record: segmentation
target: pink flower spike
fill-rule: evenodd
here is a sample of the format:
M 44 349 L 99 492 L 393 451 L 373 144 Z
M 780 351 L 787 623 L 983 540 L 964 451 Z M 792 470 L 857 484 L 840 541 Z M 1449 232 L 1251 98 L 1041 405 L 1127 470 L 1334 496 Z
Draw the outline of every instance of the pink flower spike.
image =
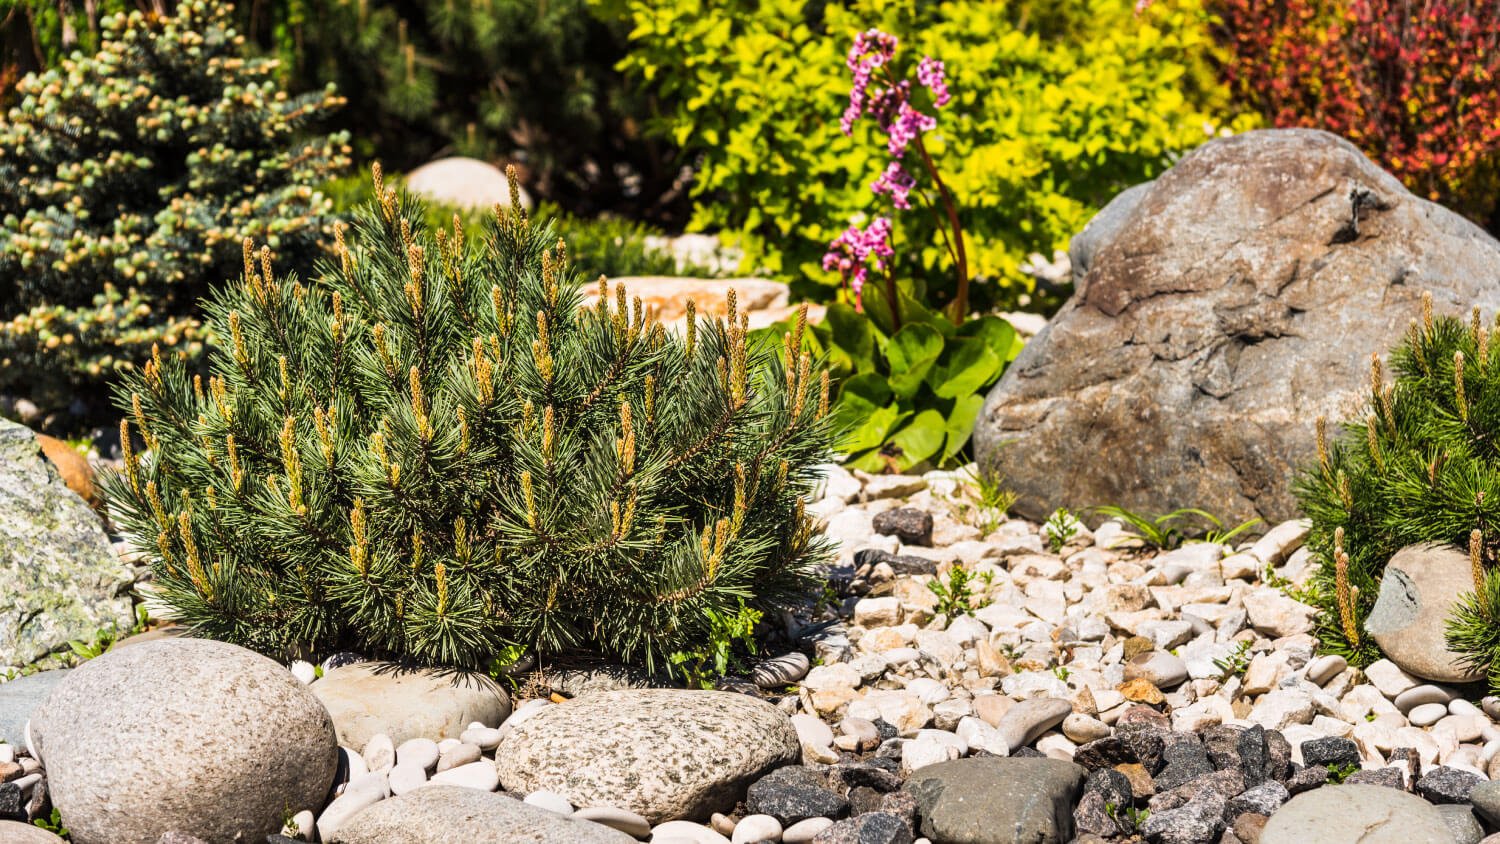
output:
M 944 63 L 931 57 L 923 57 L 919 64 L 917 71 L 918 81 L 932 92 L 935 107 L 942 108 L 952 99 L 946 83 Z

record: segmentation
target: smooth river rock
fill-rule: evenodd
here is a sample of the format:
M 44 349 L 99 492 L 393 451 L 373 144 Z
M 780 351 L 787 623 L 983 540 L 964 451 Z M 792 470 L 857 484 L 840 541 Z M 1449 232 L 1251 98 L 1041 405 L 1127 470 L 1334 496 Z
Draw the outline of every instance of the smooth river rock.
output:
M 61 681 L 33 716 L 33 734 L 46 769 L 51 797 L 72 833 L 73 844 L 154 844 L 163 833 L 188 830 L 209 842 L 255 840 L 280 830 L 286 812 L 320 805 L 331 786 L 339 756 L 332 723 L 321 703 L 280 664 L 241 647 L 209 640 L 164 639 L 108 653 L 82 664 Z
M 339 742 L 347 747 L 362 748 L 377 734 L 385 734 L 396 746 L 414 738 L 439 739 L 459 737 L 473 721 L 496 727 L 510 714 L 511 704 L 506 691 L 487 676 L 429 669 L 406 669 L 384 663 L 364 662 L 337 668 L 307 688 L 328 708 L 338 733 Z
M 1457 602 L 1474 588 L 1467 553 L 1453 546 L 1435 545 L 1414 545 L 1403 548 L 1391 557 L 1384 571 L 1376 603 L 1365 623 L 1365 627 L 1387 658 L 1410 675 L 1434 681 L 1462 683 L 1476 681 L 1484 676 L 1484 671 L 1468 669 L 1459 664 L 1457 655 L 1447 649 L 1445 638 L 1446 622 Z
M 513 797 L 467 788 L 433 785 L 380 802 L 356 814 L 324 843 L 329 844 L 450 844 L 457 842 L 505 842 L 509 844 L 633 844 L 635 838 L 603 824 L 567 817 L 521 802 Z
M 542 789 L 557 792 L 579 807 L 608 806 L 635 812 L 654 824 L 678 818 L 705 820 L 715 811 L 729 812 L 744 796 L 747 785 L 774 768 L 799 761 L 801 753 L 797 735 L 788 717 L 773 705 L 747 696 L 728 692 L 646 689 L 601 692 L 542 709 L 507 733 L 496 753 L 502 784 L 506 790 L 528 793 Z
M 917 799 L 921 835 L 943 844 L 1014 844 L 1022 842 L 1066 842 L 1072 839 L 1074 822 L 1072 813 L 1085 781 L 1085 769 L 1070 762 L 1044 758 L 969 758 L 927 766 L 913 773 L 903 788 Z

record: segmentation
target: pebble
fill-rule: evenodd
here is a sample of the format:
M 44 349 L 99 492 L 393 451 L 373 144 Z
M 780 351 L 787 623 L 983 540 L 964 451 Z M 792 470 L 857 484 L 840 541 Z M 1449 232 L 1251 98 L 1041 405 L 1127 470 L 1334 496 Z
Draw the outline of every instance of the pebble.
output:
M 406 793 L 424 785 L 428 780 L 427 770 L 417 765 L 402 762 L 395 765 L 389 772 L 389 786 L 392 794 L 399 795 Z
M 307 661 L 300 660 L 296 660 L 288 668 L 297 680 L 305 685 L 309 685 L 317 679 L 317 668 Z
M 1308 664 L 1306 675 L 1309 681 L 1321 686 L 1327 683 L 1339 674 L 1346 670 L 1348 666 L 1347 661 L 1344 657 L 1334 654 L 1329 654 L 1316 658 Z
M 1418 685 L 1419 681 L 1408 674 L 1388 659 L 1380 659 L 1364 669 L 1366 675 L 1379 691 L 1388 698 L 1393 699 L 1402 693 Z
M 460 742 L 457 746 L 443 752 L 435 769 L 440 772 L 476 762 L 481 758 L 482 752 L 478 745 Z
M 487 791 L 494 791 L 499 786 L 499 775 L 494 762 L 483 760 L 462 765 L 438 772 L 428 781 L 433 784 L 442 784 L 474 788 Z
M 637 838 L 644 838 L 651 834 L 650 824 L 645 818 L 633 812 L 612 807 L 590 807 L 579 809 L 573 813 L 573 817 L 598 823 L 620 831 Z
M 1405 715 L 1418 706 L 1426 704 L 1442 704 L 1446 706 L 1453 697 L 1449 691 L 1441 687 L 1430 684 L 1423 684 L 1411 688 L 1397 695 L 1393 702 L 1398 710 Z
M 387 772 L 395 765 L 395 749 L 390 737 L 382 733 L 374 735 L 366 744 L 361 755 L 364 760 L 367 769 L 372 772 Z
M 733 844 L 758 844 L 783 840 L 783 829 L 781 823 L 773 816 L 762 814 L 744 816 L 735 826 L 731 840 Z
M 1433 702 L 1435 703 L 1424 703 L 1416 706 L 1407 713 L 1408 720 L 1414 725 L 1423 727 L 1432 725 L 1449 714 L 1446 704 Z
M 283 827 L 281 835 L 302 841 L 312 841 L 316 823 L 316 818 L 311 810 L 301 810 L 291 817 Z
M 751 671 L 750 678 L 753 683 L 763 689 L 775 689 L 796 683 L 805 677 L 811 668 L 810 659 L 802 652 L 792 652 L 781 656 L 758 663 Z
M 430 739 L 424 738 L 414 738 L 406 741 L 396 748 L 395 755 L 397 765 L 412 765 L 427 771 L 433 770 L 439 760 L 441 753 L 438 744 Z
M 460 741 L 477 746 L 483 752 L 493 751 L 499 744 L 504 735 L 500 729 L 488 727 L 482 725 L 476 726 L 472 725 L 460 735 Z
M 540 789 L 529 794 L 523 799 L 525 803 L 539 807 L 560 815 L 567 816 L 574 814 L 574 806 L 566 797 L 555 792 Z
M 1012 753 L 1035 740 L 1043 732 L 1059 724 L 1072 710 L 1071 704 L 1066 700 L 1054 698 L 1031 698 L 1017 703 L 1007 711 L 996 726 L 1001 738 Z
M 704 826 L 689 821 L 676 820 L 664 822 L 652 828 L 650 841 L 654 844 L 679 840 L 696 844 L 731 844 L 730 839 Z

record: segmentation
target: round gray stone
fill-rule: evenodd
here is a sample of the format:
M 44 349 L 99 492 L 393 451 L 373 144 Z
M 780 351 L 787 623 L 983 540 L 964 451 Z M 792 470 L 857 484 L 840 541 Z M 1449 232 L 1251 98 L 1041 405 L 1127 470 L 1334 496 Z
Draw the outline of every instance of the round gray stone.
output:
M 415 737 L 436 740 L 460 736 L 472 721 L 496 727 L 510 714 L 511 704 L 506 691 L 486 676 L 433 669 L 398 668 L 386 663 L 364 662 L 337 668 L 307 688 L 328 708 L 342 745 L 362 749 L 376 734 L 385 733 L 397 746 Z
M 321 804 L 334 777 L 339 755 L 329 714 L 313 695 L 277 662 L 240 647 L 210 640 L 164 639 L 101 655 L 70 672 L 38 709 L 33 719 L 33 735 L 46 770 L 50 795 L 78 844 L 153 844 L 163 833 L 184 830 L 213 841 L 252 840 L 279 831 L 286 811 Z
M 1414 794 L 1380 786 L 1347 784 L 1320 788 L 1297 795 L 1273 815 L 1263 829 L 1259 844 L 1412 844 L 1451 844 L 1451 836 L 1442 814 L 1431 804 Z
M 609 806 L 636 812 L 653 824 L 677 818 L 703 820 L 716 811 L 729 812 L 744 795 L 748 784 L 776 767 L 796 762 L 800 757 L 799 739 L 788 717 L 773 705 L 744 695 L 725 692 L 648 689 L 603 692 L 542 709 L 508 733 L 496 753 L 502 784 L 507 790 L 528 793 L 543 789 L 560 793 L 578 807 Z
M 634 844 L 635 838 L 603 824 L 562 816 L 504 795 L 467 788 L 433 785 L 380 802 L 358 813 L 331 836 L 324 844 L 449 844 L 453 842 L 506 842 L 510 844 Z
M 1086 779 L 1083 767 L 1053 758 L 966 758 L 924 767 L 914 772 L 903 788 L 917 799 L 921 835 L 946 844 L 998 844 L 1002 842 L 1067 842 L 1073 837 L 1073 810 Z
M 1387 562 L 1375 605 L 1365 623 L 1366 628 L 1388 659 L 1412 676 L 1443 682 L 1472 682 L 1483 677 L 1483 671 L 1463 667 L 1458 662 L 1458 655 L 1447 649 L 1445 637 L 1446 622 L 1460 598 L 1474 589 L 1467 554 L 1454 546 L 1434 545 L 1413 545 L 1401 549 Z

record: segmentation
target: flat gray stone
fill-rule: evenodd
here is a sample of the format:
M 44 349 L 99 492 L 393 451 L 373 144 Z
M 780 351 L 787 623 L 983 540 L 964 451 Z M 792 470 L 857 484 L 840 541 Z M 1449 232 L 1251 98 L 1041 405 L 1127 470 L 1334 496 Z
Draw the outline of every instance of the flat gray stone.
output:
M 408 669 L 384 663 L 364 662 L 337 668 L 307 688 L 329 709 L 341 745 L 361 749 L 377 734 L 385 733 L 396 746 L 414 738 L 439 739 L 459 737 L 473 721 L 496 727 L 512 712 L 509 698 L 504 689 L 486 676 L 431 669 Z
M 1456 603 L 1474 588 L 1467 554 L 1454 546 L 1434 545 L 1412 545 L 1401 549 L 1391 557 L 1383 573 L 1376 603 L 1365 623 L 1365 627 L 1387 658 L 1409 674 L 1429 680 L 1460 683 L 1476 681 L 1484 676 L 1484 672 L 1459 665 L 1458 655 L 1447 649 L 1445 637 L 1446 623 Z
M 1416 795 L 1382 786 L 1345 784 L 1314 789 L 1295 796 L 1275 813 L 1265 825 L 1258 844 L 1452 844 L 1452 836 L 1442 814 L 1431 804 Z
M 134 621 L 131 600 L 126 592 L 134 581 L 132 571 L 118 560 L 97 513 L 64 483 L 53 464 L 44 457 L 34 431 L 0 418 L 0 668 L 27 665 L 64 648 L 71 639 L 89 639 L 102 628 L 128 629 Z
M 24 728 L 34 711 L 61 680 L 67 676 L 69 669 L 58 669 L 25 676 L 0 684 L 0 741 L 21 748 L 25 748 Z
M 455 842 L 505 842 L 509 844 L 634 844 L 635 838 L 603 824 L 562 816 L 504 795 L 460 787 L 433 785 L 382 801 L 358 813 L 331 836 L 324 844 L 451 844 Z
M 1072 813 L 1086 779 L 1083 767 L 1053 758 L 969 758 L 931 765 L 914 771 L 903 788 L 917 799 L 921 835 L 943 844 L 1008 844 L 1070 841 L 1074 832 Z
M 130 844 L 155 842 L 163 833 L 187 830 L 210 841 L 255 840 L 280 830 L 286 812 L 321 804 L 332 783 L 339 757 L 333 727 L 325 708 L 282 665 L 244 648 L 210 640 L 164 639 L 101 655 L 68 673 L 35 713 L 32 732 L 47 773 L 49 791 L 76 844 Z
M 799 761 L 801 753 L 797 735 L 788 717 L 773 705 L 748 696 L 728 692 L 648 689 L 602 692 L 541 709 L 509 732 L 495 753 L 504 789 L 526 793 L 544 789 L 563 795 L 577 807 L 609 806 L 638 813 L 653 824 L 679 818 L 706 820 L 714 811 L 729 812 L 745 795 L 747 785 L 772 769 Z

